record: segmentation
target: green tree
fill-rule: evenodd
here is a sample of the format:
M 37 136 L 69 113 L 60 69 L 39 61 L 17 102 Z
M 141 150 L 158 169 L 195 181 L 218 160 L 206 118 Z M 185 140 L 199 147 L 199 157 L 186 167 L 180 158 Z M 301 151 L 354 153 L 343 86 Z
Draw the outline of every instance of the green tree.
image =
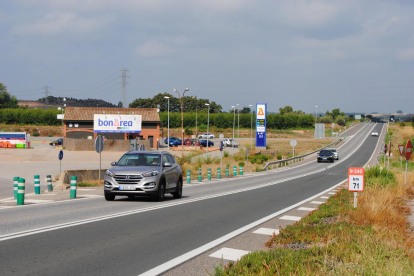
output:
M 401 110 L 397 110 L 396 113 L 398 114 L 402 114 L 404 112 Z
M 279 108 L 279 112 L 282 116 L 283 115 L 287 113 L 293 113 L 293 108 L 290 106 L 286 106 L 283 108 Z
M 7 87 L 1 83 L 0 84 L 0 108 L 18 108 L 18 101 L 16 97 L 15 96 L 11 96 L 7 91 Z

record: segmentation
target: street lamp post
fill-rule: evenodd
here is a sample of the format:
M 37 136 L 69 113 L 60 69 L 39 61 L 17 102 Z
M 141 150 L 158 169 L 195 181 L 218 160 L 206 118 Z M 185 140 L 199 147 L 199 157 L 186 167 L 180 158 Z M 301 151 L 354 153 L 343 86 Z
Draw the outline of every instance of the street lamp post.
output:
M 253 118 L 252 114 L 253 116 L 253 111 L 252 109 L 251 118 L 251 146 L 250 150 L 252 150 L 253 139 L 252 130 Z M 254 105 L 249 105 L 249 107 L 251 107 Z
M 197 105 L 196 108 L 196 137 L 198 137 L 197 128 Z
M 63 117 L 63 108 L 59 107 L 58 106 L 58 110 L 61 110 L 62 112 L 61 118 L 62 120 L 62 139 L 64 136 L 64 132 Z
M 317 136 L 317 107 L 319 106 L 315 106 L 315 138 L 319 138 Z
M 239 124 L 240 115 L 239 104 L 237 104 L 238 116 L 238 139 L 240 139 Z
M 232 156 L 233 158 L 233 153 L 234 147 L 233 146 L 234 136 L 235 122 L 235 106 L 232 106 L 232 107 L 234 111 L 233 126 L 233 133 L 232 148 Z
M 208 145 L 209 140 L 207 139 L 209 139 L 208 134 L 209 136 L 209 106 L 211 105 L 206 103 L 205 105 L 207 106 L 208 110 L 208 117 L 207 132 L 207 136 L 206 151 L 206 159 L 208 155 L 208 151 L 209 143 Z
M 181 114 L 182 130 L 182 146 L 184 141 L 184 137 L 183 120 L 183 98 L 186 91 L 189 91 L 189 88 L 186 88 L 183 93 L 182 96 L 180 94 L 177 89 L 174 89 L 174 90 L 179 96 L 179 97 L 181 104 Z
M 169 98 L 171 98 L 167 96 L 163 97 L 166 98 L 168 101 L 168 123 L 167 134 L 167 138 L 168 150 L 170 150 L 169 144 L 170 140 L 169 125 Z

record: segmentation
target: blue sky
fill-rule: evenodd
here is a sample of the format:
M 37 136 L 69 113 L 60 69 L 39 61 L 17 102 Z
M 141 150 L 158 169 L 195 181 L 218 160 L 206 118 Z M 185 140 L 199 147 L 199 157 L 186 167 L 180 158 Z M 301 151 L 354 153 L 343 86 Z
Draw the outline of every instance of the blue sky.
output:
M 80 98 L 99 98 L 116 104 L 121 100 L 120 69 L 128 68 L 127 103 L 139 98 L 150 98 L 159 93 L 168 92 L 174 95 L 174 88 L 183 91 L 187 86 L 190 90 L 185 94 L 214 101 L 222 106 L 224 111 L 230 110 L 232 105 L 246 106 L 258 103 L 267 103 L 269 111 L 276 111 L 286 105 L 309 113 L 328 110 L 338 108 L 346 112 L 394 112 L 398 110 L 414 113 L 414 1 L 276 1 L 220 0 L 198 1 L 177 0 L 171 1 L 147 0 L 17 0 L 2 1 L 0 12 L 1 64 L 0 81 L 8 87 L 8 92 L 20 99 L 33 100 L 45 96 L 43 87 L 49 86 L 50 95 Z

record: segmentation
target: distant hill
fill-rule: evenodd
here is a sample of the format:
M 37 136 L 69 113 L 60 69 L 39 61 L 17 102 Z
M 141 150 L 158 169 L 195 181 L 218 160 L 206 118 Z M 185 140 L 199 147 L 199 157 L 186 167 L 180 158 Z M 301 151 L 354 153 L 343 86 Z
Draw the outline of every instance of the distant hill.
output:
M 65 102 L 62 97 L 56 97 L 50 96 L 46 99 L 48 99 L 48 108 L 53 108 L 62 107 L 66 102 L 66 106 L 79 107 L 118 107 L 118 106 L 100 99 L 79 99 L 71 98 L 67 97 Z M 29 108 L 46 108 L 46 102 L 44 97 L 36 101 L 31 101 L 19 100 L 19 106 L 26 106 Z

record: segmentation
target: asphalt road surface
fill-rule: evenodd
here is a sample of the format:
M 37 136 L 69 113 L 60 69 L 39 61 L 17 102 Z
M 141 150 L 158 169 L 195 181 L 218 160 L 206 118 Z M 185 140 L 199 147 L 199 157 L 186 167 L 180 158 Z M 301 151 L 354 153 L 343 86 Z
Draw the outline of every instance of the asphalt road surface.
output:
M 132 200 L 119 198 L 113 202 L 107 202 L 100 198 L 85 200 L 58 202 L 53 204 L 37 205 L 5 209 L 0 209 L 0 263 L 0 275 L 139 275 L 205 245 L 247 225 L 313 196 L 345 180 L 348 167 L 363 167 L 375 153 L 379 138 L 369 136 L 373 128 L 381 130 L 383 125 L 363 124 L 351 129 L 340 148 L 340 161 L 333 163 L 316 163 L 315 159 L 303 165 L 288 169 L 267 171 L 238 178 L 202 185 L 185 186 L 183 198 L 178 200 L 168 197 L 165 202 L 159 203 L 143 198 Z

